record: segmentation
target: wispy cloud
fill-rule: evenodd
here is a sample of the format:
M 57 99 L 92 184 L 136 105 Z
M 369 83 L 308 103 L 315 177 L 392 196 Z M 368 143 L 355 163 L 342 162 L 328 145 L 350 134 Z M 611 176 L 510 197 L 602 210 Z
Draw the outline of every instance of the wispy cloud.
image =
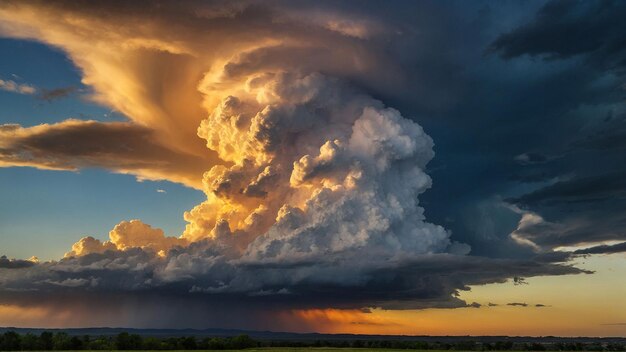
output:
M 209 152 L 196 156 L 178 150 L 167 148 L 158 137 L 155 131 L 137 124 L 122 122 L 105 122 L 77 120 L 72 119 L 53 124 L 43 124 L 29 127 L 13 124 L 0 125 L 0 167 L 25 166 L 47 169 L 72 171 L 86 167 L 101 167 L 121 173 L 134 174 L 140 180 L 168 180 L 199 188 L 203 171 L 218 159 Z

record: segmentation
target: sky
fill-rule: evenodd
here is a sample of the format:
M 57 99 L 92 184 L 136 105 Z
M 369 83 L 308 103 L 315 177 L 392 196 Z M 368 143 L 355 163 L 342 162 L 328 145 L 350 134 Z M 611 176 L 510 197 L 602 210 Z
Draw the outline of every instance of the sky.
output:
M 232 328 L 308 332 L 438 335 L 626 336 L 626 109 L 626 3 L 617 1 L 359 1 L 185 1 L 173 3 L 154 1 L 8 1 L 0 5 L 0 326 L 59 327 Z

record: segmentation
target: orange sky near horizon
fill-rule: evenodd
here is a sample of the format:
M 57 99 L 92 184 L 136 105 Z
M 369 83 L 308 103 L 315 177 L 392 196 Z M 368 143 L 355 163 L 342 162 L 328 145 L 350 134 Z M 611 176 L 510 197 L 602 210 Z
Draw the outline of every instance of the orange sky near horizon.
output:
M 344 311 L 334 309 L 299 311 L 298 315 L 311 323 L 315 331 L 330 333 L 423 335 L 498 335 L 521 336 L 595 336 L 606 337 L 626 335 L 626 281 L 614 280 L 620 277 L 626 277 L 626 254 L 618 254 L 586 257 L 578 261 L 578 265 L 596 273 L 571 276 L 557 276 L 529 278 L 526 284 L 516 285 L 512 282 L 475 286 L 469 291 L 461 293 L 460 297 L 469 303 L 476 302 L 482 304 L 480 308 L 435 309 L 415 310 L 387 310 L 375 309 L 368 313 L 356 310 Z M 507 303 L 527 303 L 527 307 L 507 305 Z M 489 302 L 498 305 L 489 307 Z M 546 307 L 536 307 L 537 303 Z

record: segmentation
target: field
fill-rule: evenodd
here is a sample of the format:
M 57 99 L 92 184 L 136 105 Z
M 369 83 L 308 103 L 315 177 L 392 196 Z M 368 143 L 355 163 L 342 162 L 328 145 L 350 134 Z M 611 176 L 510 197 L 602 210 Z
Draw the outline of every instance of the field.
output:
M 313 347 L 268 347 L 266 348 L 253 348 L 241 350 L 193 350 L 193 352 L 243 352 L 241 351 L 250 352 L 324 352 L 451 352 L 448 350 L 424 350 L 402 349 L 387 349 L 365 348 L 335 348 Z M 135 350 L 134 352 L 163 352 L 163 350 Z M 164 352 L 189 352 L 189 350 L 168 350 Z M 82 350 L 86 352 L 103 352 L 96 350 Z M 62 352 L 74 352 L 72 351 L 59 351 Z M 454 352 L 463 352 L 455 350 Z M 514 351 L 505 351 L 508 352 L 516 352 Z M 118 352 L 121 350 L 113 350 Z M 497 352 L 496 350 L 491 352 Z
M 250 352 L 451 352 L 451 350 L 425 350 L 403 349 L 373 348 L 351 348 L 347 347 L 345 348 L 323 347 L 266 347 L 264 348 L 252 348 L 241 350 L 194 350 L 194 352 L 243 352 L 241 351 Z M 160 352 L 163 350 L 136 350 L 135 352 Z M 169 350 L 166 352 L 189 352 L 189 350 Z M 503 352 L 517 352 L 513 350 L 509 350 L 507 351 L 500 351 Z M 92 351 L 85 351 L 88 352 L 102 352 L 94 350 Z M 454 352 L 464 352 L 460 350 L 454 350 Z M 63 352 L 72 352 L 70 351 L 60 351 Z M 493 352 L 500 352 L 498 351 L 490 351 Z M 583 351 L 575 351 L 578 352 L 585 352 Z M 565 351 L 558 351 L 561 352 L 567 352 Z
M 348 347 L 344 348 L 334 347 L 267 347 L 263 348 L 253 348 L 241 350 L 222 350 L 218 352 L 241 352 L 243 351 L 248 352 L 443 352 L 445 351 L 433 350 L 416 350 L 408 349 L 366 348 L 352 348 Z M 203 352 L 216 352 L 218 351 L 213 350 L 202 351 Z M 188 351 L 178 351 L 181 352 L 190 352 Z M 449 350 L 444 352 L 450 352 Z M 459 352 L 458 350 L 453 352 Z
M 194 352 L 450 352 L 448 349 L 447 351 L 441 350 L 424 350 L 402 349 L 393 349 L 383 348 L 379 349 L 375 348 L 350 348 L 348 347 L 344 348 L 322 347 L 266 347 L 264 348 L 255 348 L 232 350 L 191 350 Z M 131 352 L 190 352 L 190 350 L 135 350 Z M 85 352 L 103 352 L 96 350 L 82 350 Z M 71 351 L 59 351 L 62 352 L 73 352 Z M 119 350 L 112 350 L 118 352 L 122 352 Z M 454 352 L 463 352 L 454 350 Z M 509 352 L 516 352 L 514 351 L 506 351 Z

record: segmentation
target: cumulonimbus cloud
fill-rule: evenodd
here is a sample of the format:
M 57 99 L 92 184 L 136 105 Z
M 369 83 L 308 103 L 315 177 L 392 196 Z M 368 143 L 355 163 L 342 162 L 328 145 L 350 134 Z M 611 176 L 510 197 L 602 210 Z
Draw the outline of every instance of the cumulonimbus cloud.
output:
M 18 1 L 0 4 L 0 32 L 8 36 L 38 40 L 62 49 L 83 72 L 83 82 L 96 90 L 93 99 L 118 110 L 129 118 L 128 122 L 107 123 L 73 120 L 31 127 L 4 125 L 1 130 L 0 155 L 3 166 L 28 166 L 67 170 L 88 166 L 98 166 L 148 179 L 165 179 L 202 189 L 207 200 L 185 213 L 186 229 L 177 239 L 138 221 L 123 222 L 110 232 L 108 242 L 86 237 L 77 242 L 63 259 L 32 266 L 25 277 L 8 270 L 0 283 L 4 302 L 21 305 L 42 305 L 35 298 L 46 291 L 49 303 L 64 307 L 79 303 L 67 299 L 66 294 L 80 294 L 88 309 L 99 310 L 91 303 L 117 295 L 134 302 L 139 295 L 154 297 L 150 304 L 136 303 L 145 325 L 154 302 L 172 302 L 183 299 L 196 309 L 198 324 L 207 323 L 205 314 L 219 307 L 244 306 L 260 315 L 293 309 L 382 307 L 392 309 L 468 306 L 456 294 L 469 286 L 504 281 L 514 276 L 559 275 L 583 272 L 570 266 L 538 261 L 500 260 L 468 256 L 469 246 L 451 241 L 448 230 L 427 221 L 417 197 L 432 185 L 425 166 L 434 156 L 434 142 L 417 123 L 367 93 L 367 88 L 401 80 L 394 61 L 382 54 L 386 36 L 397 35 L 393 25 L 327 8 L 302 23 L 297 8 L 241 3 L 234 4 L 186 3 L 182 6 L 154 6 L 152 12 L 134 4 Z M 179 312 L 189 319 L 189 312 Z

